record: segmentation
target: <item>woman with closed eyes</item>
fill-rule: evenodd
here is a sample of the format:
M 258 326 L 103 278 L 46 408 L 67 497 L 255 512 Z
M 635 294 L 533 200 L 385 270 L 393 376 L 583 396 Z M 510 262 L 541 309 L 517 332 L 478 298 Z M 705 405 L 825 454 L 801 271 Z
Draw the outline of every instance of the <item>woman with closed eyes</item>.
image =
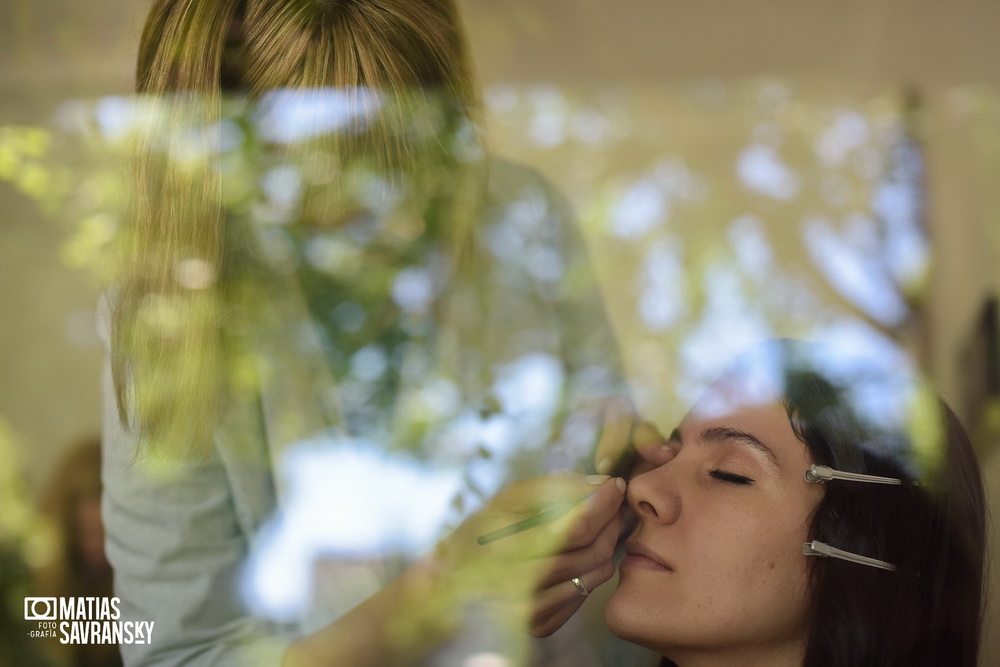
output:
M 711 386 L 662 447 L 645 449 L 625 499 L 636 524 L 625 544 L 618 587 L 606 606 L 606 618 L 614 634 L 661 653 L 664 666 L 697 667 L 720 665 L 899 666 L 976 665 L 981 621 L 984 548 L 984 498 L 979 469 L 967 438 L 951 411 L 922 387 L 869 361 L 837 357 L 822 347 L 781 340 L 760 355 L 767 363 L 744 364 Z

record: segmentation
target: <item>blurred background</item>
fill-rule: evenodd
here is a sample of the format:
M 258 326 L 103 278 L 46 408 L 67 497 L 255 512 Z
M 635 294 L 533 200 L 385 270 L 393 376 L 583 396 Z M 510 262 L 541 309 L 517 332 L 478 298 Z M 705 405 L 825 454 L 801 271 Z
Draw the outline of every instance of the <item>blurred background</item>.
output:
M 1000 5 L 986 0 L 876 0 L 809 3 L 782 1 L 706 3 L 685 0 L 460 0 L 484 97 L 489 145 L 494 153 L 535 167 L 567 197 L 581 223 L 637 404 L 644 414 L 669 431 L 702 381 L 717 373 L 720 352 L 772 334 L 829 337 L 871 349 L 904 350 L 925 371 L 975 435 L 994 509 L 993 561 L 999 561 L 1000 495 L 1000 262 L 1000 48 L 995 37 Z M 88 2 L 7 0 L 0 9 L 0 540 L 19 540 L 28 561 L 51 541 L 31 520 L 45 486 L 73 445 L 99 433 L 101 346 L 94 325 L 99 286 L 93 270 L 110 224 L 89 210 L 101 183 L 81 183 L 72 119 L 81 106 L 108 111 L 130 90 L 134 55 L 148 3 L 137 0 L 92 0 Z M 987 620 L 983 665 L 1000 661 L 1000 569 L 994 567 L 992 610 Z

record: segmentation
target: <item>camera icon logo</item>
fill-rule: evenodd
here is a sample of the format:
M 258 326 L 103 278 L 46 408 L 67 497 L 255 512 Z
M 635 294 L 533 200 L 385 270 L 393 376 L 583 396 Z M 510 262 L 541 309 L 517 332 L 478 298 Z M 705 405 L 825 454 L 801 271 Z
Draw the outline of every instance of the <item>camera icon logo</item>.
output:
M 57 598 L 53 597 L 24 597 L 24 618 L 28 621 L 42 621 L 57 620 Z

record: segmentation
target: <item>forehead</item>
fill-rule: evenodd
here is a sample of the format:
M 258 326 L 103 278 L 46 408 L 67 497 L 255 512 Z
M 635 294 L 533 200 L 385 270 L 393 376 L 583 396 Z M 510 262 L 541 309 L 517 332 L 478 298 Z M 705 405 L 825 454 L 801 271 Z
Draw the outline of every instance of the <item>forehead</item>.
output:
M 784 388 L 782 378 L 774 373 L 744 369 L 733 369 L 709 385 L 699 397 L 692 411 L 704 416 L 727 414 L 740 408 L 782 403 L 784 399 Z
M 745 387 L 731 385 L 721 381 L 712 386 L 691 410 L 680 425 L 682 439 L 701 438 L 704 433 L 720 428 L 732 429 L 750 434 L 764 444 L 774 455 L 780 467 L 784 469 L 808 468 L 810 458 L 806 446 L 795 435 L 785 406 L 779 397 L 769 393 L 747 392 Z

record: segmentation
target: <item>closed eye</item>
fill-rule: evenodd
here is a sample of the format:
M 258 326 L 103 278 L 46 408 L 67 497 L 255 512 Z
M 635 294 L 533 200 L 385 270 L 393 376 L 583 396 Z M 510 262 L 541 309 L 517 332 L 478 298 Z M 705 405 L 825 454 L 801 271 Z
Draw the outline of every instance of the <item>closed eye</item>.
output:
M 756 481 L 750 478 L 721 470 L 717 469 L 710 471 L 709 475 L 714 478 L 724 482 L 740 485 L 753 485 Z

